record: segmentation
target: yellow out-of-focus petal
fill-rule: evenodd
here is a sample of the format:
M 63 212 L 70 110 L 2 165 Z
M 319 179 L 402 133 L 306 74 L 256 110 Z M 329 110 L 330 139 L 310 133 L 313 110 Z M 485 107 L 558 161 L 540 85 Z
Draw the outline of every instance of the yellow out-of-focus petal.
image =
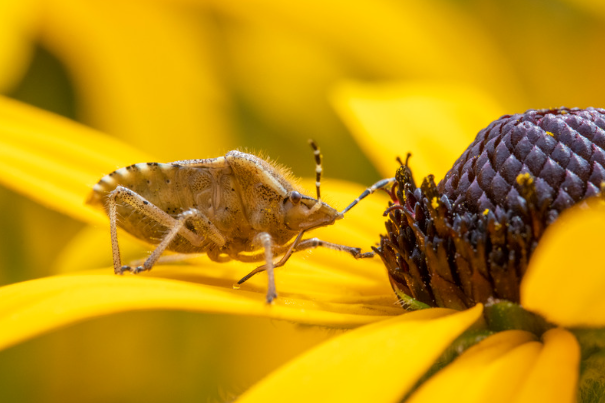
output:
M 211 157 L 218 152 L 224 152 L 233 146 L 229 121 L 229 105 L 219 83 L 220 76 L 214 63 L 211 24 L 204 24 L 204 20 L 187 8 L 150 1 L 88 0 L 51 0 L 45 14 L 42 35 L 42 42 L 64 62 L 76 83 L 84 120 L 97 128 L 113 135 L 118 135 L 141 149 L 169 160 Z
M 576 399 L 576 392 L 578 380 L 580 353 L 579 345 L 575 337 L 569 332 L 561 328 L 548 330 L 543 336 L 544 347 L 536 361 L 534 368 L 525 376 L 525 383 L 511 402 L 520 403 L 544 402 L 561 403 L 573 403 Z
M 578 8 L 583 8 L 589 12 L 602 18 L 605 18 L 605 4 L 598 0 L 561 0 L 561 1 L 569 4 Z
M 333 140 L 334 132 L 343 132 L 330 109 L 325 96 L 327 88 L 344 74 L 344 67 L 336 55 L 314 37 L 293 32 L 292 27 L 281 27 L 273 21 L 260 24 L 238 24 L 236 29 L 227 29 L 224 33 L 230 76 L 243 102 L 258 119 L 266 120 L 282 130 L 275 130 L 275 136 L 283 136 L 282 142 L 301 144 L 311 133 L 324 147 Z M 297 134 L 303 138 L 293 140 L 292 136 Z
M 525 308 L 540 314 L 549 321 L 567 327 L 581 326 L 600 327 L 605 326 L 605 299 L 602 294 L 605 287 L 605 262 L 603 258 L 603 228 L 605 228 L 605 206 L 601 200 L 589 203 L 590 209 L 583 206 L 577 206 L 565 211 L 557 221 L 547 229 L 533 255 L 521 286 L 521 302 Z
M 256 0 L 243 2 L 236 0 L 212 0 L 213 5 L 244 20 L 264 25 L 275 25 L 304 36 L 317 38 L 329 53 L 338 55 L 345 67 L 349 66 L 372 77 L 396 78 L 407 77 L 419 77 L 456 78 L 494 90 L 506 97 L 515 92 L 517 85 L 506 60 L 477 22 L 467 17 L 457 9 L 444 2 L 425 1 L 421 2 L 395 2 L 382 0 L 330 1 L 314 0 L 296 4 L 270 0 Z M 209 3 L 196 0 L 181 0 L 190 3 Z
M 69 120 L 6 98 L 0 98 L 0 181 L 3 185 L 27 196 L 43 205 L 78 219 L 89 222 L 106 222 L 101 213 L 83 204 L 94 184 L 104 175 L 119 167 L 138 162 L 151 161 L 150 157 L 111 138 Z
M 333 102 L 337 110 L 354 135 L 361 147 L 385 176 L 393 176 L 398 164 L 394 161 L 397 156 L 405 159 L 406 153 L 411 152 L 410 164 L 416 180 L 420 181 L 429 174 L 434 174 L 437 182 L 444 177 L 455 161 L 469 145 L 479 131 L 504 113 L 502 109 L 485 93 L 475 88 L 453 83 L 425 82 L 408 82 L 404 83 L 376 84 L 345 83 L 337 87 L 333 95 Z
M 482 341 L 465 352 L 452 363 L 425 382 L 407 401 L 415 403 L 451 401 L 454 396 L 456 401 L 467 402 L 509 402 L 514 393 L 522 383 L 526 374 L 530 371 L 534 362 L 539 355 L 542 348 L 541 344 L 535 341 L 535 336 L 528 332 L 515 330 L 498 333 Z
M 266 317 L 306 324 L 345 328 L 354 327 L 389 317 L 373 306 L 349 302 L 332 303 L 311 301 L 299 298 L 280 297 L 272 306 L 264 303 L 264 294 L 228 289 L 223 279 L 216 280 L 215 285 L 222 282 L 225 288 L 167 279 L 92 274 L 84 275 L 49 277 L 10 285 L 0 288 L 0 339 L 0 348 L 4 348 L 52 329 L 93 317 L 124 311 L 158 309 L 175 309 L 179 310 Z
M 317 347 L 279 369 L 239 398 L 238 402 L 265 402 L 275 400 L 291 402 L 335 401 L 352 402 L 399 402 L 404 395 L 427 370 L 450 343 L 466 329 L 478 320 L 482 311 L 482 306 L 477 306 L 469 310 L 455 313 L 450 310 L 436 308 L 407 314 L 390 320 L 364 327 L 335 338 Z
M 34 36 L 36 32 L 36 24 L 39 11 L 39 0 L 4 0 L 0 2 L 0 92 L 4 92 L 14 87 L 22 76 L 26 73 L 28 63 L 31 58 Z

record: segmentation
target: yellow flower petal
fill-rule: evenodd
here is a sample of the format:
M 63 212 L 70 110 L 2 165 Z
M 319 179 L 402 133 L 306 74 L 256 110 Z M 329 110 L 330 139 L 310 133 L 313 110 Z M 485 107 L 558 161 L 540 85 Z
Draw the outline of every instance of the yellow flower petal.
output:
M 584 8 L 588 12 L 594 15 L 598 16 L 602 18 L 605 17 L 605 5 L 603 2 L 596 0 L 561 0 L 564 2 L 568 3 L 572 6 L 574 6 L 577 8 Z
M 87 222 L 107 222 L 102 213 L 84 204 L 90 191 L 99 178 L 117 168 L 137 162 L 150 161 L 150 157 L 111 138 L 69 120 L 6 98 L 0 98 L 0 183 L 27 196 L 45 206 Z
M 35 25 L 39 10 L 38 1 L 34 0 L 2 0 L 0 6 L 0 92 L 5 92 L 15 87 L 18 81 L 27 70 L 27 65 L 31 58 L 33 44 L 32 40 L 35 30 Z
M 483 306 L 477 306 L 469 310 L 455 313 L 450 310 L 436 308 L 407 314 L 387 321 L 364 327 L 335 338 L 313 349 L 275 372 L 241 396 L 238 402 L 266 402 L 274 400 L 277 395 L 278 400 L 291 403 L 320 401 L 367 402 L 399 402 L 403 396 L 426 371 L 449 344 L 455 338 L 480 318 Z
M 471 142 L 479 131 L 503 113 L 501 108 L 486 94 L 471 87 L 449 83 L 427 82 L 395 83 L 381 85 L 352 83 L 340 85 L 334 93 L 333 100 L 335 107 L 358 141 L 362 149 L 367 150 L 369 157 L 385 176 L 393 176 L 398 164 L 394 161 L 397 156 L 405 159 L 406 153 L 411 151 L 412 155 L 410 162 L 416 181 L 420 183 L 427 174 L 434 174 L 437 182 L 441 179 Z
M 232 146 L 227 99 L 219 83 L 218 66 L 214 65 L 213 54 L 215 46 L 213 32 L 195 12 L 159 2 L 52 0 L 46 11 L 42 34 L 42 42 L 65 63 L 73 78 L 82 102 L 82 111 L 85 121 L 105 132 L 120 136 L 140 148 L 168 160 L 211 157 L 213 153 L 222 152 Z
M 336 327 L 354 327 L 386 318 L 377 307 L 351 302 L 317 302 L 296 298 L 281 297 L 272 306 L 264 303 L 264 294 L 247 292 L 242 290 L 226 289 L 175 280 L 138 277 L 91 274 L 87 275 L 51 277 L 14 284 L 0 288 L 0 343 L 0 348 L 4 348 L 49 330 L 92 317 L 131 310 L 168 309 L 267 317 L 300 323 Z M 223 279 L 213 282 L 227 287 Z
M 601 201 L 590 202 L 591 208 L 577 206 L 565 211 L 557 221 L 547 229 L 532 257 L 526 274 L 521 285 L 521 302 L 525 308 L 540 314 L 550 321 L 565 327 L 583 326 L 596 327 L 605 326 L 605 300 L 602 293 L 605 288 L 605 265 L 602 254 L 603 245 L 603 228 L 605 228 L 605 207 Z
M 531 368 L 541 349 L 541 344 L 535 341 L 535 336 L 525 331 L 514 330 L 501 332 L 489 337 L 466 351 L 452 363 L 425 382 L 411 397 L 407 402 L 427 402 L 450 401 L 454 395 L 456 401 L 467 402 L 509 402 L 515 391 Z
M 571 333 L 562 328 L 548 330 L 543 336 L 544 346 L 536 361 L 534 368 L 527 374 L 524 385 L 512 402 L 525 403 L 539 402 L 566 403 L 575 403 L 579 371 L 580 349 L 577 341 Z
M 273 0 L 256 0 L 243 2 L 236 0 L 212 0 L 213 5 L 237 16 L 245 21 L 250 21 L 265 25 L 276 25 L 296 34 L 320 38 L 328 54 L 341 54 L 342 62 L 353 66 L 355 72 L 361 71 L 372 77 L 398 77 L 411 76 L 452 77 L 478 83 L 483 87 L 498 88 L 503 96 L 510 96 L 516 84 L 505 60 L 476 21 L 467 17 L 455 7 L 443 2 L 409 2 L 403 3 L 380 0 L 330 1 L 313 0 L 298 4 L 286 3 Z M 200 4 L 200 0 L 182 0 L 188 2 Z

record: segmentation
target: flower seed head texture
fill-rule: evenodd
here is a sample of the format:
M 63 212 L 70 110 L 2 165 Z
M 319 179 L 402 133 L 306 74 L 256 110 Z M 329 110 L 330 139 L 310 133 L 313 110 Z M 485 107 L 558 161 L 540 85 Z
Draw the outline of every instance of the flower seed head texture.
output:
M 594 108 L 580 109 L 559 108 L 544 110 L 530 110 L 522 114 L 505 115 L 481 131 L 440 183 L 436 185 L 432 176 L 425 178 L 419 188 L 415 184 L 408 166 L 401 166 L 396 174 L 397 184 L 386 225 L 387 233 L 376 250 L 385 263 L 393 287 L 404 303 L 403 294 L 428 305 L 462 309 L 496 298 L 519 303 L 519 287 L 530 257 L 545 229 L 567 208 L 586 198 L 600 194 L 601 184 L 605 179 L 605 110 Z
M 439 185 L 439 191 L 446 195 L 458 206 L 466 205 L 469 211 L 479 212 L 488 209 L 493 210 L 498 206 L 508 208 L 519 208 L 519 185 L 516 180 L 519 174 L 528 173 L 535 178 L 535 184 L 539 204 L 547 200 L 550 208 L 560 212 L 581 200 L 599 193 L 601 183 L 605 178 L 605 110 L 596 108 L 578 109 L 559 108 L 547 110 L 530 110 L 522 114 L 506 115 L 493 122 L 479 133 L 474 141 L 456 162 Z

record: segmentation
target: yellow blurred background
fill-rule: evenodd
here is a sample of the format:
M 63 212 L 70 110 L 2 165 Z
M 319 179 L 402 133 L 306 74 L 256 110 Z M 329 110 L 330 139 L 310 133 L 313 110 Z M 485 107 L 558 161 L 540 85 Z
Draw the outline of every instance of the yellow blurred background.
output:
M 323 150 L 325 176 L 369 184 L 381 176 L 330 106 L 330 94 L 339 84 L 353 80 L 368 83 L 456 84 L 482 92 L 509 114 L 532 108 L 605 106 L 602 67 L 605 62 L 605 3 L 595 0 L 426 0 L 421 2 L 402 0 L 312 0 L 294 3 L 268 0 L 3 0 L 0 4 L 0 93 L 70 118 L 114 136 L 164 162 L 181 159 L 215 157 L 235 148 L 258 150 L 291 167 L 297 176 L 312 176 L 314 167 L 307 139 L 314 138 Z M 63 329 L 0 352 L 0 401 L 40 402 L 175 401 L 229 401 L 273 369 L 304 350 L 341 331 L 311 328 L 261 319 L 207 315 L 179 312 L 133 312 L 92 320 Z M 82 238 L 93 239 L 106 228 L 93 229 L 0 187 L 0 285 L 56 274 Z M 85 269 L 110 265 L 109 240 L 91 254 Z

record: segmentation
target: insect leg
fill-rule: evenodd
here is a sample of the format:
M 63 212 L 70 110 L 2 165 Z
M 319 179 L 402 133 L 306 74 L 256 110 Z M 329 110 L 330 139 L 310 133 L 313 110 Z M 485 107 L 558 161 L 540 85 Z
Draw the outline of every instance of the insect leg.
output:
M 362 258 L 369 258 L 374 256 L 374 252 L 368 252 L 362 253 L 360 248 L 351 247 L 343 245 L 337 244 L 332 243 L 321 240 L 317 238 L 309 238 L 311 239 L 306 239 L 300 242 L 295 249 L 295 253 L 296 252 L 307 249 L 319 247 L 324 247 L 330 249 L 347 252 L 357 259 Z
M 222 263 L 224 263 L 232 260 L 232 257 L 228 255 L 223 254 L 220 250 L 221 249 L 215 248 L 217 249 L 212 249 L 207 252 L 207 257 L 211 260 L 215 262 Z
M 110 221 L 110 232 L 111 234 L 114 270 L 116 274 L 121 274 L 126 270 L 130 270 L 129 266 L 121 266 L 121 260 L 117 235 L 117 206 L 118 200 L 122 201 L 164 226 L 172 229 L 179 223 L 176 219 L 135 192 L 128 189 L 122 186 L 117 186 L 113 191 L 109 193 L 107 200 L 108 208 L 108 214 Z M 180 226 L 178 232 L 182 236 L 194 245 L 199 245 L 205 238 L 195 233 L 184 226 Z M 212 241 L 222 246 L 225 241 L 220 232 L 212 224 L 208 223 L 207 228 L 202 228 L 209 234 Z
M 296 246 L 300 241 L 305 231 L 300 231 L 297 237 L 291 244 L 287 245 L 288 249 L 286 253 L 280 260 L 280 261 L 274 264 L 272 261 L 267 260 L 266 254 L 265 256 L 266 264 L 255 269 L 238 281 L 238 285 L 242 284 L 253 276 L 263 271 L 268 270 L 269 262 L 271 262 L 271 272 L 274 268 L 283 266 L 292 254 Z M 277 246 L 273 248 L 279 250 L 283 247 Z M 244 261 L 239 255 L 238 256 L 237 260 Z M 258 255 L 254 255 L 250 257 L 253 258 Z M 266 253 L 266 247 L 265 249 L 265 255 Z M 270 276 L 273 277 L 272 273 Z
M 185 226 L 186 222 L 194 219 L 198 220 L 202 219 L 207 221 L 207 219 L 202 213 L 195 209 L 190 209 L 180 214 L 176 220 L 176 225 L 172 227 L 159 244 L 145 261 L 143 265 L 135 268 L 129 268 L 131 272 L 135 273 L 135 274 L 143 271 L 150 270 L 157 261 L 168 246 Z
M 363 199 L 377 190 L 383 188 L 396 181 L 396 178 L 387 178 L 389 179 L 384 179 L 377 182 L 370 187 L 366 189 L 363 193 L 348 206 L 341 212 L 338 214 L 342 215 L 346 213 Z
M 268 276 L 268 288 L 266 298 L 267 303 L 271 303 L 277 296 L 274 277 L 273 252 L 272 248 L 273 246 L 273 242 L 271 236 L 265 232 L 260 232 L 257 237 L 258 241 L 260 242 L 264 249 L 266 265 L 265 263 L 264 268 L 267 272 Z
M 117 235 L 117 208 L 116 197 L 111 193 L 108 202 L 108 215 L 110 222 L 110 230 L 112 250 L 112 254 L 114 269 L 115 274 L 122 274 L 121 258 L 120 253 L 118 240 Z

